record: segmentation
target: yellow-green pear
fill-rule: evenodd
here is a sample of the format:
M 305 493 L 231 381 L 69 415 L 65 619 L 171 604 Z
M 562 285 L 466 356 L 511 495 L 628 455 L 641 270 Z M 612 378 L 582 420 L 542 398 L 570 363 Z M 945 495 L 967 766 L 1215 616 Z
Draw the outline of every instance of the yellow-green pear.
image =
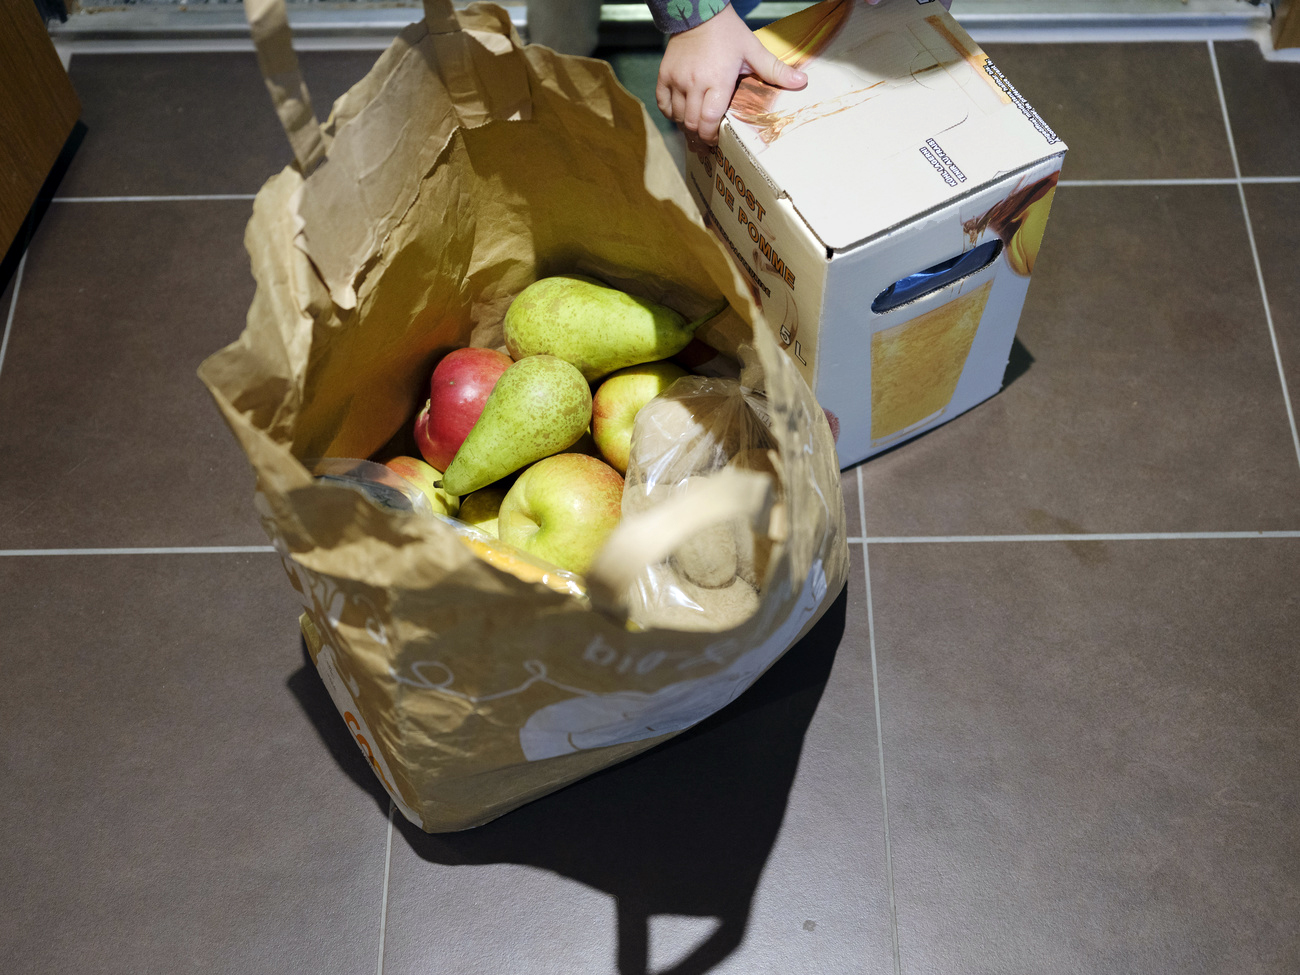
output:
M 575 366 L 552 355 L 532 355 L 515 362 L 501 375 L 485 403 L 481 415 L 470 430 L 443 476 L 443 490 L 462 497 L 543 458 L 565 450 L 579 440 L 590 425 L 592 397 L 589 385 Z
M 705 319 L 692 323 L 671 308 L 628 294 L 581 275 L 559 275 L 538 280 L 524 289 L 510 304 L 504 320 L 505 343 L 512 358 L 518 360 L 530 355 L 551 354 L 575 365 L 588 381 L 594 381 L 620 368 L 667 358 L 681 351 L 691 340 L 695 330 Z

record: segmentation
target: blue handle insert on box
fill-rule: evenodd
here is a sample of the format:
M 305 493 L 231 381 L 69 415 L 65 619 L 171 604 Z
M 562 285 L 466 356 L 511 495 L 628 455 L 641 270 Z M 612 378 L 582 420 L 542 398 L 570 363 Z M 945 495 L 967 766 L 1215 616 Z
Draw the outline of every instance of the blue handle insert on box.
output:
M 886 312 L 941 289 L 988 266 L 998 255 L 1002 248 L 1002 241 L 996 238 L 945 261 L 896 281 L 878 295 L 871 305 L 872 311 L 878 314 Z

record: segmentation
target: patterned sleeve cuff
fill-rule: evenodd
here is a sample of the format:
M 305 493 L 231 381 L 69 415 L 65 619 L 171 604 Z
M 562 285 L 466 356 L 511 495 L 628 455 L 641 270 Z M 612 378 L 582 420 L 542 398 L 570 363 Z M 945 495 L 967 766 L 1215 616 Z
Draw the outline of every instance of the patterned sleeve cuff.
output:
M 646 0 L 656 26 L 664 34 L 675 34 L 693 28 L 710 19 L 728 5 L 728 0 Z

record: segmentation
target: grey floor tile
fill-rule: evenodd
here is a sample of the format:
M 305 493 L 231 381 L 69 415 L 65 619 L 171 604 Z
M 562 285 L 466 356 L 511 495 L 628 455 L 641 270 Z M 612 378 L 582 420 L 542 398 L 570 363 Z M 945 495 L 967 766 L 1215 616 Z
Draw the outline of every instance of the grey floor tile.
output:
M 1238 159 L 1243 176 L 1300 176 L 1300 64 L 1289 62 L 1269 62 L 1264 60 L 1257 44 L 1252 41 L 1216 43 L 1215 48 Z
M 858 495 L 859 491 L 858 471 L 855 467 L 841 472 L 841 486 L 844 502 L 848 537 L 855 538 L 860 536 L 862 532 L 861 508 Z
M 82 103 L 88 133 L 58 192 L 64 196 L 255 193 L 265 181 L 293 159 L 252 53 L 76 54 L 69 72 Z M 335 99 L 363 77 L 379 56 L 375 51 L 300 52 L 301 67 L 319 119 L 324 122 Z
M 732 706 L 664 746 L 466 833 L 430 837 L 407 826 L 392 851 L 384 968 L 386 975 L 475 975 L 481 971 L 619 975 L 786 972 L 886 972 L 893 963 L 863 574 L 857 546 L 849 589 L 820 624 Z
M 1204 43 L 1167 43 L 987 44 L 984 49 L 1069 146 L 1063 174 L 1064 179 L 1179 178 L 1232 177 L 1233 169 L 1208 48 Z
M 1294 595 L 1300 560 L 1297 540 L 877 545 L 869 547 L 892 854 L 902 973 L 1028 972 L 1281 975 L 1300 970 L 1300 942 L 1293 932 L 1300 887 L 1300 814 L 1293 798 L 1300 785 L 1300 605 Z
M 373 971 L 377 961 L 387 820 L 384 805 L 345 773 L 369 772 L 301 649 L 294 596 L 275 556 L 136 556 L 124 557 L 0 557 L 0 611 L 5 679 L 0 685 L 6 743 L 0 762 L 0 827 L 7 839 L 0 849 L 5 895 L 0 924 L 6 970 L 26 975 L 269 972 L 314 975 Z
M 1236 186 L 1068 187 L 1059 190 L 1018 333 L 1031 363 L 1000 395 L 926 435 L 867 462 L 863 469 L 870 536 L 1018 533 L 1280 530 L 1300 528 L 1300 475 Z
M 241 240 L 249 202 L 55 204 L 48 212 L 28 254 L 0 386 L 0 548 L 23 548 L 267 544 L 251 510 L 252 472 L 194 371 L 204 357 L 239 336 L 254 290 Z
M 1246 185 L 1245 191 L 1278 342 L 1279 350 L 1293 410 L 1300 410 L 1300 275 L 1297 270 L 1295 254 L 1300 253 L 1300 183 L 1275 185 Z

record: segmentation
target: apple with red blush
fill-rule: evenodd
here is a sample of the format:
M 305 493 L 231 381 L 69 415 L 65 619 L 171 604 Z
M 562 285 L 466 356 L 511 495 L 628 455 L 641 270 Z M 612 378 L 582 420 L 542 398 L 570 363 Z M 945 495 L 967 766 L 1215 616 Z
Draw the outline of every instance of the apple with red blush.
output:
M 486 348 L 463 348 L 447 353 L 434 369 L 430 381 L 430 398 L 416 418 L 414 432 L 418 449 L 425 460 L 438 471 L 445 471 L 482 412 L 484 404 L 500 376 L 514 363 L 506 353 Z

